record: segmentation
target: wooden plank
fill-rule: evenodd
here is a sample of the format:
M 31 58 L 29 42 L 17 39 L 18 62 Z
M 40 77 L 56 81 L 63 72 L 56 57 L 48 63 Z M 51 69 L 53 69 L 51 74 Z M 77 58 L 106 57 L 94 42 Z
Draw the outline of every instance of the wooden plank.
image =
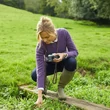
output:
M 87 110 L 110 110 L 110 108 L 105 107 L 105 106 L 93 103 L 83 100 L 74 98 L 68 96 L 66 100 L 64 101 L 60 101 L 65 103 L 71 105 L 73 105 L 80 108 Z M 48 90 L 46 95 L 44 95 L 44 97 L 49 98 L 56 100 L 58 99 L 58 97 L 57 93 L 52 91 Z M 24 90 L 37 94 L 37 92 L 36 88 L 31 89 L 31 87 L 30 89 L 28 85 L 22 85 L 24 86 L 20 86 L 20 89 Z

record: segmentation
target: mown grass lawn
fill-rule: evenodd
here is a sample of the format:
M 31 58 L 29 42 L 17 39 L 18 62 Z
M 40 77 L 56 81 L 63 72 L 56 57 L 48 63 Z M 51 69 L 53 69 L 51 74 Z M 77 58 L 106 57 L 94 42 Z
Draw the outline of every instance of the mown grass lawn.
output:
M 18 89 L 18 85 L 27 84 L 37 85 L 31 79 L 30 75 L 35 66 L 35 49 L 37 41 L 36 40 L 36 26 L 37 22 L 42 15 L 35 14 L 21 10 L 2 5 L 0 5 L 0 90 L 0 110 L 37 110 L 39 109 L 34 107 L 33 105 L 37 98 L 37 95 L 32 94 L 23 92 Z M 51 17 L 57 29 L 61 27 L 66 28 L 70 32 L 71 36 L 77 47 L 79 52 L 79 56 L 77 57 L 78 65 L 76 73 L 72 81 L 66 86 L 65 91 L 67 95 L 85 100 L 110 107 L 110 26 L 101 26 L 89 21 L 77 21 L 66 19 L 59 18 L 55 17 Z M 38 110 L 82 110 L 73 106 L 70 107 L 61 103 L 57 101 L 53 101 L 49 99 L 45 99 L 44 102 L 43 107 Z M 52 90 L 57 91 L 57 84 L 54 85 L 51 83 L 48 89 Z M 51 80 L 51 77 L 48 78 Z

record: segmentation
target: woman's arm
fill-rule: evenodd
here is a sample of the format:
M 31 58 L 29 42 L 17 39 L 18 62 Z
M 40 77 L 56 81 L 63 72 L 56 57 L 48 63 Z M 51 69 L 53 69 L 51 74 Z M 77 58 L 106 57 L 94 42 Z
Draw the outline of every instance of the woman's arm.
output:
M 69 33 L 66 29 L 65 31 L 65 34 L 64 34 L 66 37 L 66 42 L 67 44 L 66 45 L 68 50 L 67 54 L 69 58 L 69 56 L 73 57 L 71 56 L 76 57 L 78 55 L 78 51 Z
M 42 92 L 44 89 L 44 83 L 46 71 L 45 70 L 45 63 L 44 59 L 45 51 L 43 48 L 43 47 L 42 43 L 41 45 L 38 45 L 36 49 L 36 65 L 37 69 L 36 67 L 37 73 L 37 80 L 38 94 L 38 98 L 36 102 L 35 103 L 39 108 L 41 106 L 43 101 L 42 96 Z
M 43 102 L 42 95 L 42 90 L 38 90 L 38 98 L 36 102 L 34 103 L 39 107 L 41 107 Z

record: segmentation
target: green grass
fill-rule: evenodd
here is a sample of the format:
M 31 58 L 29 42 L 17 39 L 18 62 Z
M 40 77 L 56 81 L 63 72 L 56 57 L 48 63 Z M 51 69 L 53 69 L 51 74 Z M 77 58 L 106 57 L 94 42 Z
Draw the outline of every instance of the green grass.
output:
M 33 106 L 33 105 L 37 98 L 37 96 L 33 94 L 26 93 L 18 90 L 18 86 L 22 84 L 30 84 L 37 85 L 31 79 L 30 75 L 32 70 L 35 66 L 35 49 L 37 41 L 36 40 L 36 30 L 35 32 L 36 25 L 41 15 L 31 13 L 6 6 L 0 4 L 0 89 L 1 87 L 0 94 L 0 109 L 3 110 L 34 110 L 32 109 L 39 110 Z M 77 71 L 72 81 L 66 86 L 65 91 L 67 95 L 92 102 L 110 107 L 110 51 L 110 27 L 98 25 L 92 22 L 86 21 L 77 21 L 66 19 L 59 18 L 55 17 L 51 17 L 56 27 L 56 28 L 63 27 L 67 29 L 70 33 L 77 47 L 79 52 L 79 56 L 77 57 L 78 65 Z M 70 107 L 61 103 L 57 101 L 53 101 L 49 99 L 45 99 L 43 107 L 38 109 L 45 110 L 81 110 L 73 106 Z M 57 84 L 53 85 L 51 81 L 49 89 L 57 91 Z M 85 77 L 81 77 L 80 69 L 86 73 Z M 48 78 L 51 80 L 51 77 Z

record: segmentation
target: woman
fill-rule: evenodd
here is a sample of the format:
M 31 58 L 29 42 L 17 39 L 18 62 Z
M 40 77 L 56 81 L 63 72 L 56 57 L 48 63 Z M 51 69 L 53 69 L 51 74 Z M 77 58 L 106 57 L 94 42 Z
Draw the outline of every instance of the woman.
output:
M 78 55 L 78 52 L 75 45 L 70 36 L 67 30 L 62 28 L 56 29 L 55 30 L 54 24 L 53 24 L 51 19 L 47 17 L 43 16 L 42 16 L 37 25 L 37 29 L 38 39 L 39 42 L 36 48 L 36 68 L 33 70 L 32 75 L 32 79 L 35 81 L 37 81 L 38 91 L 38 98 L 36 102 L 36 103 L 39 107 L 42 103 L 42 93 L 45 92 L 46 94 L 46 76 L 54 74 L 55 75 L 57 71 L 58 72 L 62 72 L 58 85 L 58 95 L 59 99 L 61 99 L 65 100 L 66 98 L 66 96 L 64 92 L 64 88 L 72 79 L 77 65 L 75 57 Z M 55 76 L 53 77 L 55 78 Z

